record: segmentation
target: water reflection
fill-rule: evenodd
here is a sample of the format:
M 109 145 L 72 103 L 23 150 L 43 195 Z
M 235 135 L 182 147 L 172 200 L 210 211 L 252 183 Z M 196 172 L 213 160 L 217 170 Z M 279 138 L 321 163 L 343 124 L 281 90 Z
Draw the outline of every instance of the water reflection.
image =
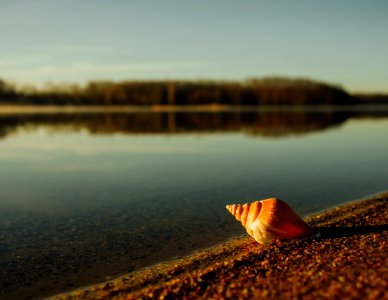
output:
M 0 299 L 39 297 L 97 281 L 179 255 L 185 255 L 196 249 L 206 247 L 242 233 L 242 228 L 226 210 L 225 205 L 229 203 L 241 203 L 273 196 L 283 198 L 302 215 L 387 189 L 388 170 L 388 111 L 326 110 L 298 111 L 270 110 L 245 112 L 148 113 L 38 114 L 0 115 L 0 168 Z
M 274 137 L 280 137 L 297 134 L 303 134 L 328 129 L 342 124 L 350 118 L 373 117 L 383 117 L 388 116 L 388 111 L 372 111 L 336 110 L 327 109 L 323 110 L 273 110 L 242 112 L 235 111 L 223 112 L 145 112 L 123 113 L 90 113 L 68 114 L 40 114 L 0 115 L 0 138 L 4 138 L 21 129 L 31 129 L 44 126 L 57 131 L 75 131 L 86 130 L 92 134 L 110 134 L 117 133 L 136 134 L 140 133 L 149 134 L 162 133 L 167 134 L 194 133 L 229 132 L 244 132 L 251 135 Z

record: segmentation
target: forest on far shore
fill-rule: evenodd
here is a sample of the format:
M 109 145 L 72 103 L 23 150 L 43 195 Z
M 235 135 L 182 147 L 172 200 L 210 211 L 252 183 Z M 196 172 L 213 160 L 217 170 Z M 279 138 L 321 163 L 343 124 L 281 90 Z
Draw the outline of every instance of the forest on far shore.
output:
M 243 81 L 125 81 L 118 82 L 108 81 L 92 81 L 82 86 L 74 84 L 48 84 L 43 88 L 25 87 L 19 88 L 15 85 L 4 80 L 0 79 L 0 104 L 15 105 L 136 105 L 144 106 L 151 105 L 205 105 L 209 104 L 230 105 L 340 105 L 388 103 L 388 95 L 351 95 L 342 88 L 338 86 L 307 79 L 275 77 L 251 79 Z

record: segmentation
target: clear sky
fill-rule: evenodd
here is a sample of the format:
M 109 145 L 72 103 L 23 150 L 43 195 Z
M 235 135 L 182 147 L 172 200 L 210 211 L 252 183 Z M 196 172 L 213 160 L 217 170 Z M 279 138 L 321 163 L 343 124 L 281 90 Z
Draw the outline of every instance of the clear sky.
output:
M 113 0 L 109 1 L 97 0 L 0 0 L 0 78 L 21 83 L 69 82 L 80 83 L 90 80 L 155 79 L 231 79 L 241 80 L 246 78 L 279 75 L 311 78 L 341 85 L 351 91 L 365 91 L 388 92 L 388 0 L 329 0 L 323 1 L 275 0 L 211 0 Z

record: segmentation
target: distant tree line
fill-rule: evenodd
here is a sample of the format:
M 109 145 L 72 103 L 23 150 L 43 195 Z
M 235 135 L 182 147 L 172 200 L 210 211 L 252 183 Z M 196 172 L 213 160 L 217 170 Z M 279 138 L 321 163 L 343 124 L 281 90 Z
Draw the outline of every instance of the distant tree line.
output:
M 18 88 L 0 79 L 0 103 L 13 104 L 48 105 L 203 105 L 210 104 L 233 105 L 346 105 L 358 102 L 357 98 L 350 95 L 340 87 L 307 79 L 295 79 L 276 77 L 253 79 L 240 82 L 226 81 L 124 81 L 120 82 L 102 81 L 92 81 L 83 86 L 75 85 L 51 84 L 42 89 L 28 88 Z
M 357 94 L 353 96 L 358 100 L 356 101 L 360 104 L 388 104 L 388 94 Z

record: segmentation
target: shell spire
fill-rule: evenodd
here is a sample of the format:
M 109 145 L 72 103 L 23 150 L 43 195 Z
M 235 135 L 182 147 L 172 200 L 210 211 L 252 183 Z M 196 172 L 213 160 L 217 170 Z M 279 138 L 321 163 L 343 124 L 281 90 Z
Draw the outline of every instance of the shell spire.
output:
M 276 198 L 271 198 L 251 203 L 226 205 L 226 207 L 229 211 L 245 227 L 248 234 L 254 238 L 257 242 L 265 244 L 271 242 L 276 239 L 295 239 L 308 237 L 315 234 L 315 230 L 293 211 L 293 209 L 285 202 Z

